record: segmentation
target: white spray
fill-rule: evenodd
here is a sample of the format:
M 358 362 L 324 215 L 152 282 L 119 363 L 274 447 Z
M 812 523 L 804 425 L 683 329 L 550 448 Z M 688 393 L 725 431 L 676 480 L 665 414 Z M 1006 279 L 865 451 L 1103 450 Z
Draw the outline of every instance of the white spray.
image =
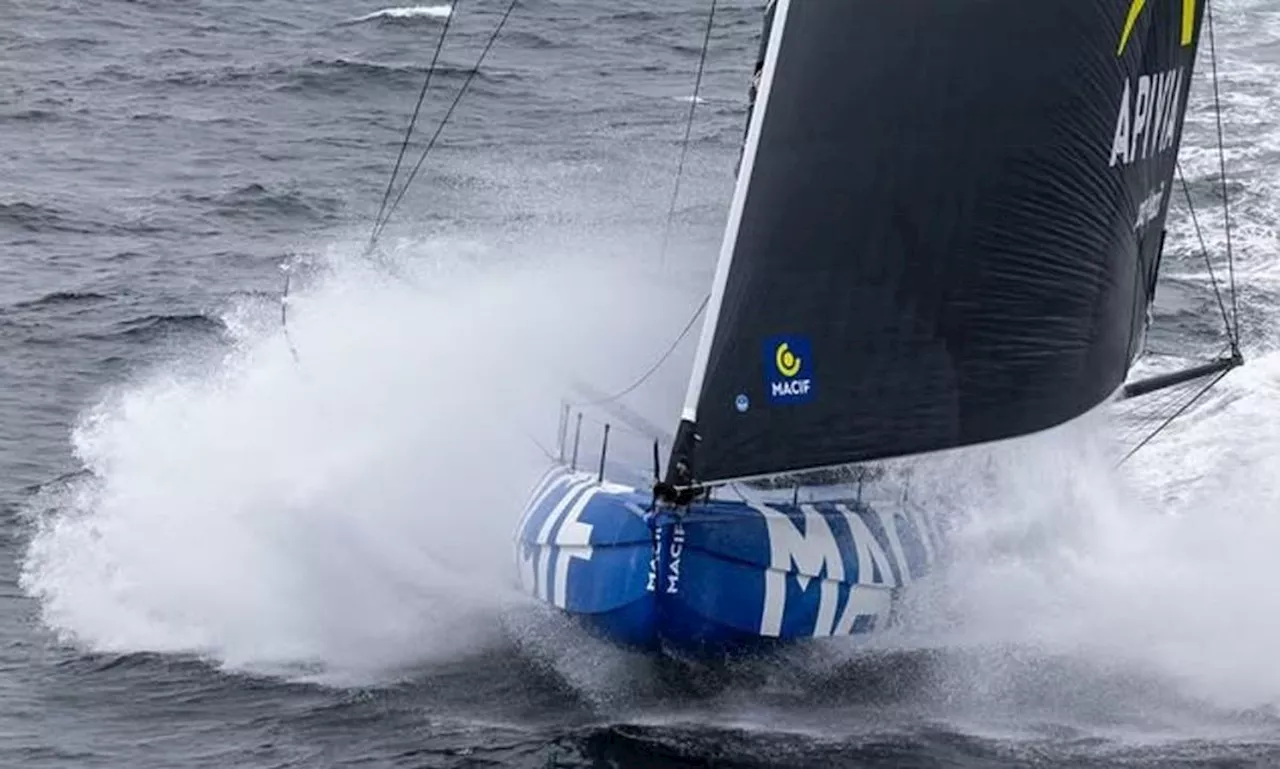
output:
M 496 616 L 509 584 L 510 536 L 526 494 L 547 460 L 540 447 L 554 442 L 559 400 L 569 379 L 580 377 L 606 390 L 624 384 L 653 359 L 696 302 L 613 265 L 502 261 L 456 244 L 416 245 L 398 259 L 396 279 L 332 250 L 327 274 L 316 286 L 295 294 L 288 328 L 302 360 L 296 366 L 280 333 L 277 305 L 241 306 L 226 316 L 235 342 L 223 358 L 165 366 L 103 400 L 74 430 L 74 452 L 90 474 L 47 500 L 24 562 L 22 584 L 41 601 L 44 620 L 65 638 L 96 650 L 197 652 L 238 669 L 317 669 L 336 675 L 372 675 L 480 648 L 498 635 Z

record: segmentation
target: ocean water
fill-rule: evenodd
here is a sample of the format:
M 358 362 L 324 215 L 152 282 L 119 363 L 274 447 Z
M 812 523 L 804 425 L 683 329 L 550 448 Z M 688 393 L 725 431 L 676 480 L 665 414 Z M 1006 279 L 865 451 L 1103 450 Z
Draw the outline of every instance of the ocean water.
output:
M 9 0 L 0 11 L 0 452 L 0 767 L 1240 766 L 1280 764 L 1280 594 L 1271 588 L 1280 540 L 1280 359 L 1276 353 L 1280 208 L 1280 7 L 1270 0 L 1215 2 L 1239 316 L 1248 363 L 1118 470 L 1114 461 L 1152 416 L 1105 407 L 1063 428 L 984 452 L 939 458 L 916 473 L 952 514 L 957 559 L 912 599 L 911 621 L 865 649 L 834 644 L 716 671 L 676 669 L 600 645 L 510 592 L 510 530 L 556 431 L 558 397 L 576 380 L 610 391 L 625 386 L 665 349 L 704 295 L 729 198 L 761 16 L 756 0 L 720 2 L 669 247 L 663 235 L 709 3 L 623 0 L 530 0 L 520 3 L 388 226 L 376 259 L 362 254 L 448 5 L 296 0 Z M 1224 338 L 1213 292 L 1185 206 L 1175 205 L 1147 368 L 1217 352 Z M 1225 246 L 1208 57 L 1201 56 L 1181 161 L 1220 279 Z M 463 85 L 507 3 L 460 0 L 409 161 Z M 627 403 L 657 421 L 676 411 L 691 355 L 688 342 Z M 283 265 L 290 266 L 286 324 L 282 322 Z

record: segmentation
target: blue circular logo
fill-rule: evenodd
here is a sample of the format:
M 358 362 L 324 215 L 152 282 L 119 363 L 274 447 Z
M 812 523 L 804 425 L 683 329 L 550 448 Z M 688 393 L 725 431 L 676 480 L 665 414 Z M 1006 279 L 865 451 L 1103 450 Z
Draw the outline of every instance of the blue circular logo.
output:
M 736 398 L 734 403 L 736 410 L 740 413 L 746 412 L 749 408 L 750 404 L 747 395 L 743 394 L 739 394 Z

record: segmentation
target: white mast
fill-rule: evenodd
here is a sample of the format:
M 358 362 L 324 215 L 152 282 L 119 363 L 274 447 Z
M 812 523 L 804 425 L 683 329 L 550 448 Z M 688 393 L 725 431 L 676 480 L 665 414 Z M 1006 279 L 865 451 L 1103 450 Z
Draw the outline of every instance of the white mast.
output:
M 771 0 L 776 6 L 768 40 L 756 103 L 753 109 L 744 146 L 742 162 L 737 179 L 728 220 L 714 277 L 710 296 L 682 412 L 682 420 L 696 422 L 700 394 L 707 371 L 711 347 L 717 327 L 725 289 L 737 240 L 764 119 L 766 113 L 791 0 Z

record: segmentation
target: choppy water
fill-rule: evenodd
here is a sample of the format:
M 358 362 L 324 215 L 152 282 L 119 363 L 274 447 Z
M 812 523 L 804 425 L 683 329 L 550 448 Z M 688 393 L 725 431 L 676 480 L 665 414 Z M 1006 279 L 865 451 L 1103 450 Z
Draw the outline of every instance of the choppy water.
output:
M 926 470 L 956 512 L 960 557 L 945 582 L 918 596 L 922 618 L 868 652 L 833 646 L 721 671 L 675 671 L 598 645 L 507 593 L 509 529 L 543 457 L 530 436 L 550 441 L 562 385 L 577 374 L 607 389 L 625 384 L 665 347 L 704 292 L 732 181 L 759 21 L 757 2 L 722 2 L 670 253 L 658 254 L 707 4 L 596 0 L 522 2 L 385 236 L 390 264 L 375 268 L 359 258 L 447 5 L 388 7 L 374 1 L 11 0 L 0 12 L 0 425 L 0 549 L 0 766 L 168 767 L 1253 765 L 1280 762 L 1280 595 L 1271 589 L 1280 528 L 1276 514 L 1280 361 L 1271 350 L 1277 319 L 1277 160 L 1280 148 L 1280 8 L 1268 0 L 1222 0 L 1218 13 L 1241 316 L 1249 364 L 1119 472 L 1110 467 L 1125 422 L 1102 412 L 976 463 Z M 1222 336 L 1191 228 L 1177 208 L 1152 349 L 1181 356 L 1214 352 Z M 424 119 L 428 132 L 469 73 L 504 3 L 463 0 Z M 1183 160 L 1211 247 L 1222 247 L 1210 96 L 1205 80 L 1196 88 Z M 631 403 L 654 416 L 674 413 L 689 359 L 685 348 Z M 279 324 L 280 265 L 290 253 L 311 260 L 292 290 L 289 350 Z

